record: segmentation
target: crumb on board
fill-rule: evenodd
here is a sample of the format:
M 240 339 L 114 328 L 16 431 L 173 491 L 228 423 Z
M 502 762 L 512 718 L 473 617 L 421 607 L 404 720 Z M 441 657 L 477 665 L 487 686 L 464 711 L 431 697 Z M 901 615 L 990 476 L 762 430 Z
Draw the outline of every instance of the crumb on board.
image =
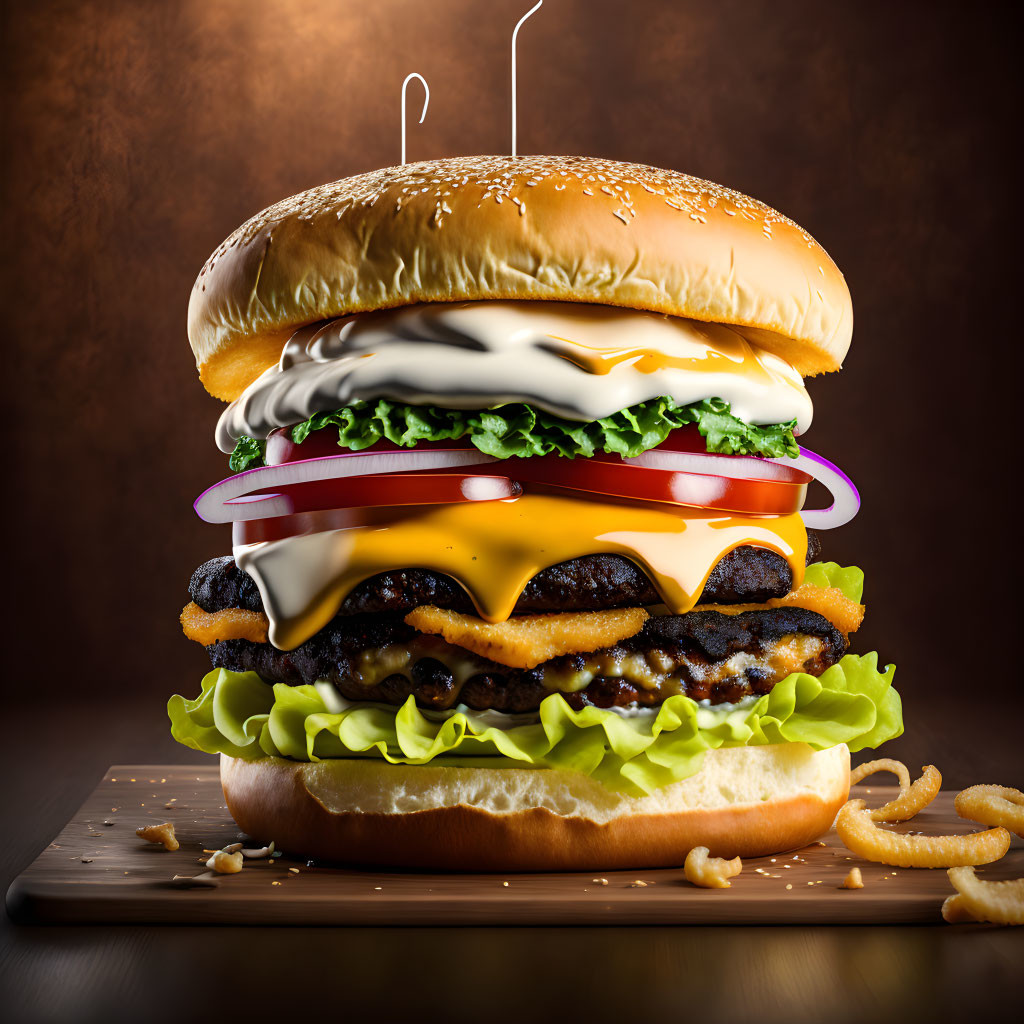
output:
M 243 867 L 243 857 L 240 850 L 230 851 L 227 849 L 214 852 L 206 862 L 206 867 L 220 874 L 232 874 L 240 872 Z
M 160 824 L 147 825 L 136 829 L 136 835 L 150 843 L 161 844 L 169 851 L 176 851 L 179 847 L 179 843 L 175 836 L 174 825 L 168 821 Z
M 732 887 L 729 880 L 742 872 L 742 860 L 737 856 L 730 860 L 709 856 L 709 851 L 707 847 L 698 846 L 690 850 L 684 862 L 684 874 L 687 881 L 696 886 L 706 888 L 725 888 Z
M 242 855 L 246 859 L 257 860 L 270 858 L 276 856 L 275 851 L 275 844 L 272 840 L 268 845 L 261 848 L 241 848 Z M 313 862 L 307 862 L 307 867 L 311 867 Z
M 840 887 L 840 888 L 850 890 L 864 888 L 863 878 L 859 867 L 855 866 L 849 870 Z

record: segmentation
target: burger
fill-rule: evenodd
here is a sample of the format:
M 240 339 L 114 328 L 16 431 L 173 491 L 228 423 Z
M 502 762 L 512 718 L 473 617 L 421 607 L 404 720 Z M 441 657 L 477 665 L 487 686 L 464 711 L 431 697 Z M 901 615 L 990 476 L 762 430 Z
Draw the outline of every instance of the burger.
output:
M 755 199 L 686 174 L 598 158 L 500 156 L 446 159 L 372 171 L 302 193 L 259 213 L 228 238 L 203 266 L 190 299 L 188 332 L 202 384 L 227 405 L 215 432 L 231 472 L 195 502 L 202 520 L 232 526 L 232 552 L 196 569 L 181 620 L 186 637 L 203 645 L 212 665 L 196 696 L 169 700 L 174 738 L 220 757 L 225 803 L 242 831 L 298 854 L 338 862 L 482 871 L 602 869 L 678 865 L 696 845 L 722 856 L 757 856 L 799 847 L 827 830 L 848 794 L 849 755 L 902 733 L 900 700 L 876 655 L 848 653 L 863 616 L 861 570 L 820 559 L 821 534 L 848 521 L 860 505 L 855 487 L 835 465 L 801 446 L 813 414 L 803 378 L 839 369 L 852 337 L 852 302 L 842 274 L 807 231 Z M 804 508 L 815 480 L 832 493 L 829 507 Z

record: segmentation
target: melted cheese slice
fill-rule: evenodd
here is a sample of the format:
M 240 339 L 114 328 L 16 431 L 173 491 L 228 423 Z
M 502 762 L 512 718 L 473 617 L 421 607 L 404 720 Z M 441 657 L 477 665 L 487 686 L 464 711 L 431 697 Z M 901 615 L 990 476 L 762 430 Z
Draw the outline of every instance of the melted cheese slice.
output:
M 346 596 L 361 582 L 381 572 L 418 567 L 451 576 L 467 591 L 480 617 L 491 623 L 507 620 L 527 582 L 541 570 L 563 561 L 592 554 L 611 553 L 630 558 L 646 571 L 669 611 L 680 615 L 692 609 L 714 565 L 732 549 L 748 544 L 771 549 L 790 562 L 795 588 L 803 581 L 807 534 L 799 514 L 772 517 L 740 516 L 648 504 L 633 505 L 531 493 L 514 499 L 435 506 L 353 509 L 345 528 L 233 547 L 236 564 L 257 582 L 270 625 L 269 641 L 281 650 L 292 650 L 332 620 Z

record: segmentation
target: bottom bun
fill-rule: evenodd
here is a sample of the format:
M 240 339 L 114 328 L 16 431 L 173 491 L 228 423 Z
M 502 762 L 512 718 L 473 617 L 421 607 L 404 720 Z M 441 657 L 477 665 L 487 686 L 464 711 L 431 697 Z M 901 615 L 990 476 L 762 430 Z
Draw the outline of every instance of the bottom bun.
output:
M 469 871 L 551 871 L 680 866 L 691 848 L 706 845 L 714 856 L 759 856 L 800 848 L 828 830 L 848 796 L 850 757 L 844 744 L 818 752 L 800 743 L 709 750 L 700 773 L 639 798 L 612 792 L 586 775 L 548 769 L 394 765 L 374 759 L 337 759 L 308 764 L 270 757 L 250 762 L 221 755 L 221 778 L 228 808 L 240 828 L 253 837 L 296 854 L 336 862 Z

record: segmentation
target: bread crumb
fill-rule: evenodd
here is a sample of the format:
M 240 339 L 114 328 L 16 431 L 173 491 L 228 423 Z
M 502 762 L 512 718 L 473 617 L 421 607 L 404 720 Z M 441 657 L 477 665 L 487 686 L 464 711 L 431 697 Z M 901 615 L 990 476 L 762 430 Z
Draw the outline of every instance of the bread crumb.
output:
M 136 829 L 136 835 L 150 843 L 161 844 L 169 851 L 175 851 L 179 849 L 179 843 L 176 838 L 173 823 L 166 822 L 159 824 L 144 826 Z
M 729 879 L 739 874 L 742 869 L 742 861 L 738 856 L 730 860 L 710 857 L 708 847 L 699 846 L 691 850 L 686 858 L 684 866 L 685 877 L 690 883 L 701 887 L 716 888 L 732 887 Z
M 859 889 L 864 888 L 864 885 L 861 872 L 859 867 L 853 866 L 846 876 L 840 888 L 847 889 Z
M 241 872 L 243 865 L 243 857 L 240 851 L 229 852 L 225 850 L 221 850 L 214 853 L 206 862 L 206 867 L 220 874 L 229 874 Z

